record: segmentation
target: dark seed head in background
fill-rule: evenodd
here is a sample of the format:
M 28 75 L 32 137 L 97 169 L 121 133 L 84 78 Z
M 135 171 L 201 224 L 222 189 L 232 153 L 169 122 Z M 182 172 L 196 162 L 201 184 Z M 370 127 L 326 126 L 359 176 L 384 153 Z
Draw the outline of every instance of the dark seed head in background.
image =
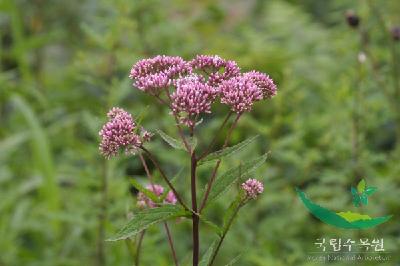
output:
M 392 36 L 393 40 L 398 41 L 400 40 L 400 26 L 396 26 L 392 28 L 391 31 Z
M 346 11 L 345 15 L 348 25 L 353 28 L 357 28 L 359 26 L 360 20 L 359 16 L 355 14 L 356 13 L 352 10 L 347 10 L 349 11 Z

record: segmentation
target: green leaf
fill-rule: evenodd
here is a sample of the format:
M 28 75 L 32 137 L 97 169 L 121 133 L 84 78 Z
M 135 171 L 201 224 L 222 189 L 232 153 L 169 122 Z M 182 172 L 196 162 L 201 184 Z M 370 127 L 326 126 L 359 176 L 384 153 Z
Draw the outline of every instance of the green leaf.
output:
M 186 150 L 185 144 L 181 141 L 174 138 L 170 136 L 164 132 L 158 129 L 157 128 L 157 132 L 163 139 L 165 141 L 171 146 L 176 149 Z M 193 137 L 192 137 L 186 139 L 188 143 L 188 144 L 193 150 L 197 145 L 197 138 Z
M 367 187 L 365 191 L 365 193 L 369 196 L 370 196 L 377 191 L 377 187 Z
M 359 195 L 357 194 L 355 195 L 353 195 L 353 204 L 355 207 L 359 207 L 361 203 L 361 200 Z
M 313 202 L 307 197 L 305 193 L 298 188 L 296 188 L 297 193 L 304 205 L 308 210 L 314 216 L 320 220 L 325 223 L 339 228 L 350 229 L 360 229 L 371 228 L 383 223 L 391 219 L 392 215 L 385 216 L 372 218 L 368 216 L 360 214 L 348 212 L 342 212 L 336 213 L 317 204 Z M 352 222 L 348 221 L 351 220 Z
M 367 196 L 364 192 L 360 197 L 362 204 L 367 205 L 368 203 L 368 194 Z
M 349 222 L 351 222 L 359 220 L 370 220 L 371 218 L 370 216 L 357 213 L 353 213 L 353 212 L 348 211 L 346 212 L 341 212 L 337 213 L 338 215 L 342 217 Z
M 208 199 L 208 204 L 215 200 L 220 196 L 226 191 L 227 191 L 232 184 L 242 176 L 251 173 L 263 164 L 267 158 L 269 154 L 264 154 L 264 155 L 256 159 L 242 163 L 242 164 L 231 169 L 226 172 L 216 179 L 210 191 Z
M 214 161 L 231 155 L 241 150 L 254 141 L 258 136 L 258 135 L 255 136 L 247 139 L 233 146 L 225 148 L 225 149 L 214 152 L 208 155 L 197 163 L 200 165 L 204 163 Z
M 152 225 L 172 218 L 181 217 L 189 215 L 190 213 L 184 210 L 182 207 L 174 205 L 164 205 L 160 207 L 146 209 L 135 214 L 133 218 L 122 228 L 118 231 L 116 235 L 106 240 L 109 241 L 116 241 L 126 239 L 135 235 Z
M 237 208 L 239 208 L 239 207 L 241 203 L 241 198 L 239 194 L 235 199 L 230 205 L 224 215 L 223 220 L 223 230 L 226 230 L 229 225 L 230 221 L 236 214 Z
M 177 179 L 178 179 L 183 171 L 184 168 L 182 167 L 175 176 L 172 177 L 170 181 L 173 184 L 175 184 Z M 168 186 L 167 189 L 166 188 L 160 198 L 160 201 L 164 201 L 166 198 L 168 194 L 171 190 Z
M 50 140 L 45 130 L 42 126 L 38 117 L 28 102 L 19 96 L 13 96 L 12 101 L 15 107 L 22 115 L 26 123 L 27 128 L 29 128 L 31 137 L 31 144 L 33 156 L 32 160 L 35 164 L 35 165 L 41 173 L 44 179 L 44 181 L 40 189 L 41 194 L 45 197 L 50 209 L 54 211 L 60 208 L 60 194 L 56 176 L 56 172 Z
M 232 266 L 233 265 L 241 258 L 242 254 L 240 254 L 238 255 L 227 264 L 224 266 Z
M 130 178 L 130 183 L 138 190 L 143 193 L 143 194 L 154 202 L 160 202 L 160 199 L 150 190 L 144 187 L 134 178 Z
M 215 249 L 218 242 L 218 240 L 214 240 L 213 242 L 202 257 L 199 263 L 199 266 L 208 266 L 210 263 L 210 261 Z
M 150 106 L 148 105 L 146 105 L 140 112 L 136 117 L 135 120 L 137 126 L 140 127 L 143 119 L 144 119 L 145 116 L 148 112 L 148 110 Z
M 363 193 L 366 187 L 366 184 L 365 179 L 363 179 L 358 183 L 357 188 L 358 193 L 361 193 L 359 194 Z
M 209 226 L 219 235 L 223 234 L 222 233 L 222 230 L 219 226 L 205 218 L 203 215 L 200 215 L 199 217 L 202 222 Z
M 176 149 L 186 150 L 184 144 L 178 140 L 170 136 L 162 131 L 158 129 L 157 128 L 157 132 L 161 137 L 165 141 L 171 146 Z

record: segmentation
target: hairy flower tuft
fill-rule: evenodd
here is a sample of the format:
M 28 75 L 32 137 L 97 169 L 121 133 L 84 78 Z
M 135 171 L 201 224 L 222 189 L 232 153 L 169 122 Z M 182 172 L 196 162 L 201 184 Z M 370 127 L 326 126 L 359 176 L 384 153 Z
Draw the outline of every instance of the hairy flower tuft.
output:
M 256 71 L 250 71 L 250 72 L 243 73 L 244 77 L 248 78 L 262 91 L 263 95 L 263 99 L 269 99 L 276 95 L 277 91 L 277 87 L 272 79 L 267 75 L 263 73 Z
M 245 192 L 247 197 L 254 199 L 256 199 L 258 195 L 262 193 L 264 189 L 264 187 L 262 183 L 256 179 L 249 179 L 243 183 L 241 184 L 242 188 Z
M 193 70 L 201 70 L 208 75 L 208 79 L 207 84 L 216 87 L 223 81 L 236 76 L 240 74 L 240 69 L 235 61 L 227 60 L 223 59 L 216 55 L 197 55 L 194 59 L 189 62 Z
M 190 126 L 195 122 L 195 117 L 201 113 L 211 113 L 211 105 L 217 94 L 217 90 L 213 87 L 205 83 L 203 77 L 196 75 L 191 75 L 177 80 L 176 85 L 176 91 L 171 95 L 173 112 L 181 116 L 183 112 L 185 114 L 181 117 L 183 121 Z
M 136 129 L 136 124 L 130 114 L 121 108 L 113 107 L 107 114 L 109 120 L 102 128 L 99 133 L 101 138 L 101 142 L 99 147 L 101 154 L 108 158 L 117 155 L 120 149 L 124 149 L 126 154 L 134 154 L 137 148 L 141 146 L 144 142 L 149 140 L 151 138 L 147 135 L 151 133 L 143 133 L 143 137 L 135 133 Z
M 247 111 L 251 111 L 254 102 L 258 101 L 263 99 L 263 93 L 261 89 L 252 81 L 252 79 L 244 75 L 232 78 L 223 82 L 220 86 L 221 103 L 228 104 L 231 108 L 231 110 L 237 113 L 241 113 Z
M 170 56 L 160 55 L 155 57 L 138 61 L 132 68 L 129 77 L 134 80 L 134 86 L 143 91 L 152 94 L 158 94 L 160 90 L 169 86 L 172 85 L 174 80 L 182 75 L 190 72 L 190 65 L 179 56 Z
M 146 207 L 153 208 L 157 206 L 157 204 L 147 197 L 144 193 L 140 192 L 139 191 L 137 198 L 137 205 L 142 208 Z M 154 193 L 157 197 L 161 196 L 164 192 L 164 190 L 163 186 L 156 184 L 150 184 L 146 186 L 146 189 L 149 190 Z M 166 196 L 164 202 L 166 204 L 176 204 L 177 200 L 175 194 L 171 191 L 169 191 Z

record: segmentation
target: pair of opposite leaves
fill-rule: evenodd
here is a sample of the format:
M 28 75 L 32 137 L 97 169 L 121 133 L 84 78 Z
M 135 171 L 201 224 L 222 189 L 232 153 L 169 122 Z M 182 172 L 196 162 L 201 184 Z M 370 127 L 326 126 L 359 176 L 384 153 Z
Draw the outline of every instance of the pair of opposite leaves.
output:
M 366 184 L 366 183 L 365 179 L 363 179 L 358 183 L 357 188 L 356 188 L 352 186 L 351 188 L 351 192 L 353 200 L 353 203 L 355 207 L 359 207 L 362 205 L 367 205 L 368 203 L 368 197 L 372 195 L 378 189 L 375 187 L 368 187 Z

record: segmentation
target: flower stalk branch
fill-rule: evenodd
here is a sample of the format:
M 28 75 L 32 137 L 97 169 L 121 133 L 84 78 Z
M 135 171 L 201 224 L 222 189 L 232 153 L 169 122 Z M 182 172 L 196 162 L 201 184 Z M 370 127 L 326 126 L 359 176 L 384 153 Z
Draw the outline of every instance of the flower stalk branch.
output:
M 221 159 L 218 159 L 215 165 L 210 179 L 207 185 L 206 191 L 200 207 L 199 212 L 201 215 L 201 212 L 204 208 L 207 202 L 207 200 L 213 184 L 216 178 L 216 175 L 219 167 L 221 163 Z M 233 123 L 228 131 L 227 136 L 225 140 L 224 144 L 222 148 L 223 150 L 227 146 L 233 130 L 236 126 L 242 114 L 240 112 L 236 117 Z

